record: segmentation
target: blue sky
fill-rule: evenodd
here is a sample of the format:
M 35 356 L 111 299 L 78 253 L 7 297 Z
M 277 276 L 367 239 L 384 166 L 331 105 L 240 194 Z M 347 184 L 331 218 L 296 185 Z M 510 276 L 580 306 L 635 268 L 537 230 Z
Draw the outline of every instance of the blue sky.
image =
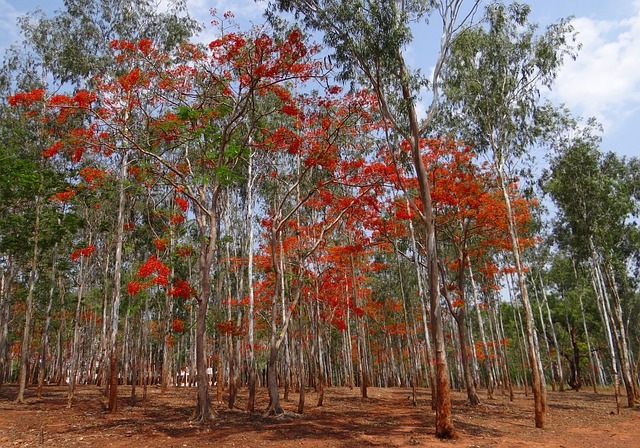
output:
M 629 156 L 640 156 L 640 101 L 640 0 L 529 0 L 532 10 L 533 20 L 543 25 L 551 23 L 562 17 L 572 16 L 582 48 L 577 60 L 566 62 L 549 97 L 555 102 L 566 104 L 576 116 L 595 116 L 604 126 L 602 149 Z M 40 6 L 49 14 L 63 6 L 63 0 L 0 0 L 0 7 L 4 13 L 0 18 L 0 48 L 4 48 L 19 39 L 16 18 Z M 210 22 L 209 9 L 214 8 L 221 12 L 232 10 L 240 22 L 261 23 L 264 4 L 257 4 L 252 0 L 188 0 L 189 9 L 194 17 L 206 25 Z M 433 63 L 438 42 L 428 37 L 408 50 L 414 63 L 427 69 Z M 210 40 L 211 30 L 205 32 L 202 40 Z M 427 32 L 424 36 L 433 36 L 432 32 Z

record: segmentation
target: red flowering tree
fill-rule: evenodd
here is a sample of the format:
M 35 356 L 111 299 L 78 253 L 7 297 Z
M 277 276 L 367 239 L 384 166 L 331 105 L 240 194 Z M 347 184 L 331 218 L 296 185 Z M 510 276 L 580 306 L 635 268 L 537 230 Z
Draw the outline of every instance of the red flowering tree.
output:
M 331 241 L 332 231 L 336 228 L 344 229 L 344 223 L 351 214 L 364 207 L 375 197 L 382 177 L 363 174 L 369 133 L 372 128 L 375 112 L 370 94 L 363 92 L 343 96 L 339 88 L 331 87 L 321 96 L 302 97 L 286 112 L 291 118 L 270 134 L 262 143 L 263 148 L 273 153 L 270 176 L 264 180 L 265 188 L 270 189 L 268 216 L 261 222 L 266 231 L 265 251 L 270 255 L 267 275 L 270 288 L 263 290 L 270 295 L 268 382 L 270 401 L 268 412 L 278 414 L 283 412 L 279 398 L 277 378 L 277 362 L 281 346 L 286 337 L 291 318 L 301 301 L 314 295 L 308 285 L 319 281 L 317 270 L 312 268 Z M 291 298 L 287 307 L 282 306 L 284 296 Z
M 171 215 L 171 224 L 176 225 L 187 219 L 194 219 L 199 236 L 197 301 L 198 305 L 196 332 L 197 396 L 196 419 L 207 420 L 213 417 L 208 390 L 204 345 L 206 315 L 211 293 L 210 277 L 217 245 L 217 231 L 220 220 L 219 198 L 222 191 L 242 178 L 243 168 L 254 143 L 265 139 L 265 134 L 284 142 L 287 134 L 279 136 L 263 128 L 270 115 L 294 116 L 299 113 L 301 100 L 290 93 L 286 84 L 296 79 L 303 83 L 318 74 L 321 65 L 312 60 L 313 49 L 307 47 L 299 30 L 277 39 L 270 36 L 261 28 L 245 33 L 225 33 L 206 48 L 185 43 L 176 53 L 166 54 L 147 40 L 137 42 L 115 41 L 111 45 L 118 55 L 122 73 L 117 77 L 105 76 L 94 79 L 95 89 L 91 92 L 80 91 L 73 96 L 55 95 L 49 98 L 39 90 L 15 98 L 15 102 L 46 102 L 46 107 L 57 112 L 54 120 L 64 124 L 72 117 L 83 116 L 82 125 L 60 135 L 44 154 L 51 157 L 64 152 L 73 161 L 79 161 L 85 153 L 119 154 L 121 178 L 125 178 L 131 169 L 142 179 L 160 181 L 175 188 L 178 210 Z M 191 296 L 195 289 L 174 284 L 170 291 Z M 168 282 L 165 275 L 157 274 L 151 281 L 162 283 Z M 84 172 L 94 183 L 101 178 L 92 172 Z M 160 250 L 166 243 L 159 237 L 155 246 Z M 124 229 L 124 221 L 119 217 L 120 228 Z M 124 200 L 124 190 L 120 190 L 120 199 Z M 296 147 L 289 145 L 290 152 Z
M 509 233 L 506 224 L 506 209 L 496 176 L 487 164 L 479 165 L 476 154 L 470 148 L 452 140 L 432 140 L 425 143 L 429 148 L 427 165 L 434 167 L 430 172 L 438 235 L 446 255 L 440 266 L 442 281 L 442 292 L 458 328 L 458 334 L 468 399 L 473 406 L 479 403 L 469 363 L 469 355 L 467 345 L 466 311 L 469 305 L 465 293 L 467 282 L 466 274 L 470 263 L 477 265 L 495 264 L 492 259 L 497 254 L 503 254 L 510 249 Z M 522 246 L 530 245 L 532 241 L 526 237 L 530 218 L 529 209 L 533 204 L 516 194 L 514 189 L 512 201 L 516 206 Z

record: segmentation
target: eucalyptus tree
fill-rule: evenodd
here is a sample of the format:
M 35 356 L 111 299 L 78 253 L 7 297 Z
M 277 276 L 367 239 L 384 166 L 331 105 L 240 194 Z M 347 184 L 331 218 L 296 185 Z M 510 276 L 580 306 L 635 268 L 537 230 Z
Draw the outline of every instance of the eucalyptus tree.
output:
M 566 19 L 548 26 L 543 32 L 538 32 L 537 26 L 529 21 L 530 6 L 516 3 L 506 6 L 500 3 L 492 3 L 486 7 L 485 18 L 481 26 L 467 29 L 458 35 L 453 44 L 451 58 L 443 73 L 445 95 L 440 117 L 465 138 L 475 143 L 477 149 L 487 153 L 492 160 L 505 201 L 513 256 L 517 274 L 520 297 L 524 306 L 530 362 L 532 371 L 536 427 L 544 427 L 545 400 L 543 391 L 544 377 L 539 367 L 539 354 L 535 341 L 535 329 L 533 313 L 527 290 L 516 223 L 517 219 L 510 198 L 510 191 L 516 187 L 514 164 L 536 145 L 542 143 L 542 122 L 549 108 L 540 102 L 540 90 L 544 87 L 551 87 L 565 56 L 574 56 L 571 40 L 572 27 Z
M 19 23 L 24 39 L 24 48 L 29 52 L 38 56 L 41 65 L 47 69 L 57 83 L 78 86 L 86 85 L 94 76 L 108 74 L 118 70 L 114 52 L 111 43 L 115 40 L 137 41 L 143 39 L 151 40 L 164 50 L 168 51 L 189 40 L 196 32 L 200 31 L 200 25 L 188 15 L 186 8 L 186 0 L 169 0 L 164 11 L 160 10 L 156 0 L 64 0 L 64 8 L 55 11 L 54 16 L 48 17 L 42 10 L 38 9 L 20 18 Z
M 636 191 L 637 177 L 632 167 L 638 163 L 636 159 L 627 160 L 612 153 L 601 153 L 598 148 L 598 139 L 581 136 L 560 149 L 553 159 L 544 186 L 558 207 L 558 220 L 556 228 L 556 237 L 561 245 L 571 250 L 578 262 L 588 262 L 593 288 L 598 298 L 605 334 L 609 339 L 614 375 L 618 376 L 616 362 L 621 366 L 621 376 L 626 388 L 628 406 L 633 407 L 637 401 L 632 370 L 632 355 L 630 351 L 627 327 L 629 320 L 625 315 L 625 303 L 630 303 L 636 292 L 629 274 L 637 255 L 640 230 L 635 220 L 640 212 Z
M 331 0 L 276 0 L 272 2 L 271 14 L 278 10 L 292 12 L 302 17 L 307 26 L 323 33 L 326 44 L 335 50 L 334 58 L 341 69 L 340 79 L 359 81 L 375 93 L 381 113 L 388 122 L 387 142 L 398 154 L 400 141 L 408 141 L 412 163 L 418 179 L 420 199 L 423 211 L 418 211 L 424 229 L 427 266 L 429 280 L 430 316 L 435 355 L 436 375 L 435 391 L 436 405 L 436 436 L 443 438 L 455 437 L 451 413 L 450 384 L 439 296 L 438 259 L 431 187 L 419 140 L 429 127 L 439 98 L 438 80 L 455 36 L 468 22 L 478 7 L 479 1 L 450 0 L 439 2 L 420 0 L 408 1 L 358 0 L 343 1 Z M 418 70 L 411 70 L 406 61 L 406 50 L 412 42 L 411 25 L 425 22 L 432 13 L 441 19 L 442 31 L 438 54 L 431 79 L 427 80 Z M 421 125 L 417 111 L 417 100 L 422 87 L 430 87 L 433 101 L 426 118 Z M 416 204 L 412 200 L 412 207 L 417 210 Z
M 582 360 L 586 355 L 589 361 L 590 377 L 594 392 L 597 392 L 598 367 L 593 354 L 598 349 L 592 349 L 592 344 L 597 340 L 604 340 L 602 325 L 597 323 L 599 319 L 596 301 L 595 293 L 589 285 L 588 273 L 567 248 L 559 248 L 551 259 L 548 268 L 544 274 L 549 290 L 549 304 L 557 326 L 560 351 L 566 359 L 569 372 L 568 385 L 575 390 L 579 390 L 583 385 Z M 586 354 L 584 349 L 586 345 Z

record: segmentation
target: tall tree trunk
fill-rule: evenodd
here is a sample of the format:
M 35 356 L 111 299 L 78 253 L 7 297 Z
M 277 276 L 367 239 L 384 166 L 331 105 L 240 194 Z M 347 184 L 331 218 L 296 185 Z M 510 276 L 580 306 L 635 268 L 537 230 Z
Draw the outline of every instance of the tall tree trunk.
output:
M 461 361 L 463 369 L 463 373 L 466 386 L 467 397 L 471 405 L 475 406 L 479 405 L 479 401 L 470 365 L 469 355 L 467 348 L 466 334 L 467 330 L 466 325 L 467 321 L 466 316 L 467 303 L 465 295 L 465 283 L 464 279 L 465 267 L 465 260 L 468 258 L 466 252 L 461 251 L 459 255 L 459 263 L 457 285 L 459 298 L 463 305 L 458 309 L 456 313 L 452 313 L 458 327 L 458 332 L 460 347 Z
M 100 337 L 100 357 L 98 361 L 97 373 L 95 380 L 95 385 L 102 385 L 105 368 L 107 363 L 108 347 L 108 336 L 107 331 L 109 327 L 109 315 L 108 310 L 109 292 L 107 286 L 109 282 L 109 265 L 110 251 L 106 251 L 104 262 L 103 280 L 104 284 L 102 298 L 102 323 Z
M 557 386 L 557 377 L 556 370 L 554 366 L 554 362 L 551 354 L 549 341 L 549 337 L 547 333 L 547 328 L 544 317 L 542 309 L 541 301 L 534 283 L 534 297 L 535 295 L 542 330 L 542 334 L 546 351 L 547 358 L 550 366 L 552 370 L 551 378 L 552 386 L 552 390 L 556 392 Z
M 61 277 L 58 278 L 59 285 L 60 307 L 60 319 L 59 326 L 56 337 L 56 361 L 54 381 L 59 387 L 64 378 L 63 343 L 63 331 L 66 326 L 66 321 L 65 314 L 66 316 L 65 299 L 65 291 L 64 284 Z
M 248 243 L 247 254 L 248 256 L 247 269 L 249 308 L 247 319 L 249 351 L 248 354 L 248 383 L 249 395 L 247 403 L 247 412 L 254 412 L 255 408 L 256 388 L 256 371 L 254 330 L 255 326 L 255 300 L 253 282 L 253 250 L 254 240 L 253 217 L 253 180 L 252 171 L 253 153 L 250 153 L 248 163 L 247 186 L 247 209 Z
M 399 251 L 396 244 L 394 243 L 396 251 L 396 261 L 403 308 L 407 346 L 410 368 L 410 379 L 412 391 L 411 401 L 414 406 L 417 406 L 417 366 L 415 362 L 416 358 L 418 358 L 417 349 L 417 344 L 414 343 L 410 326 L 409 317 L 409 313 L 410 305 L 408 297 L 405 290 L 404 277 L 402 274 L 402 267 L 400 262 Z
M 592 251 L 591 270 L 593 287 L 598 299 L 597 301 L 603 325 L 603 331 L 607 340 L 613 377 L 613 382 L 617 413 L 619 415 L 621 411 L 620 397 L 619 376 L 618 365 L 615 346 L 614 337 L 612 333 L 612 328 L 609 307 L 606 306 L 608 299 L 599 271 L 599 265 L 594 253 Z
M 369 378 L 367 369 L 366 352 L 364 337 L 364 330 L 363 315 L 356 314 L 356 338 L 358 358 L 358 372 L 361 395 L 362 399 L 368 398 L 368 394 Z M 355 308 L 360 308 L 359 294 L 355 270 L 355 265 L 353 255 L 349 253 L 350 261 L 350 271 L 352 288 L 353 302 Z
M 494 160 L 498 173 L 499 186 L 502 191 L 505 203 L 507 215 L 509 233 L 511 241 L 511 245 L 518 281 L 519 290 L 524 312 L 526 331 L 526 338 L 528 349 L 532 374 L 532 389 L 534 400 L 534 419 L 536 428 L 544 428 L 545 419 L 546 401 L 544 391 L 544 377 L 539 367 L 540 363 L 540 356 L 535 343 L 535 323 L 526 285 L 525 280 L 525 275 L 521 260 L 517 228 L 515 217 L 511 202 L 509 187 L 505 177 L 503 162 L 499 156 L 499 150 L 494 150 Z
M 589 359 L 591 370 L 592 382 L 594 393 L 598 393 L 597 386 L 597 375 L 596 371 L 597 369 L 595 364 L 587 325 L 585 312 L 582 298 L 582 294 L 579 294 L 579 299 L 582 318 L 584 333 L 585 331 L 585 340 L 586 340 Z
M 163 348 L 162 353 L 162 365 L 161 388 L 161 394 L 165 394 L 168 388 L 169 382 L 173 383 L 171 372 L 171 365 L 173 344 L 170 339 L 171 335 L 171 329 L 173 318 L 173 301 L 170 295 L 166 292 L 163 312 L 164 316 L 164 335 L 162 343 Z M 173 233 L 170 235 L 169 240 L 170 253 L 172 253 L 175 245 Z M 170 285 L 175 277 L 175 270 L 172 265 L 168 281 Z
M 51 314 L 53 306 L 53 301 L 55 293 L 56 278 L 57 274 L 56 272 L 57 256 L 57 244 L 53 251 L 53 256 L 51 274 L 51 286 L 49 292 L 49 299 L 46 312 L 44 325 L 41 334 L 41 349 L 37 391 L 37 397 L 42 398 L 42 392 L 47 366 L 46 360 L 47 356 L 49 336 L 49 331 L 51 320 Z
M 408 83 L 409 76 L 403 56 L 398 48 L 398 59 L 400 66 L 399 76 L 401 80 L 402 97 L 408 106 L 409 132 L 409 138 L 412 159 L 418 182 L 420 199 L 423 207 L 423 223 L 425 227 L 425 246 L 426 250 L 430 307 L 430 316 L 432 337 L 434 345 L 436 392 L 436 424 L 435 433 L 438 438 L 448 439 L 456 437 L 452 417 L 450 392 L 449 371 L 446 355 L 446 348 L 443 327 L 439 293 L 438 266 L 438 258 L 435 225 L 435 218 L 431 194 L 431 188 L 420 145 L 421 132 L 416 112 L 412 90 Z
M 470 277 L 474 299 L 475 309 L 479 327 L 484 355 L 484 361 L 487 377 L 487 393 L 489 399 L 493 399 L 493 393 L 495 381 L 491 364 L 491 359 L 488 347 L 484 324 L 484 320 L 482 316 L 481 307 L 478 297 L 477 289 L 471 264 L 469 262 L 469 267 Z
M 274 286 L 274 291 L 271 302 L 270 327 L 269 356 L 267 364 L 267 385 L 269 396 L 269 405 L 265 414 L 272 414 L 279 415 L 284 413 L 280 400 L 278 386 L 278 377 L 277 364 L 279 351 L 279 347 L 277 334 L 278 310 L 278 305 L 282 292 L 282 278 L 283 274 L 281 265 L 278 254 L 278 230 L 274 224 L 271 234 L 271 257 L 272 267 L 275 271 Z
M 634 408 L 636 404 L 635 388 L 634 386 L 635 382 L 632 375 L 632 371 L 631 354 L 628 347 L 627 338 L 627 334 L 622 312 L 621 303 L 613 270 L 610 264 L 606 263 L 604 267 L 605 273 L 605 279 L 608 284 L 611 291 L 611 305 L 612 311 L 611 316 L 613 319 L 618 350 L 622 371 L 622 375 L 627 395 L 628 407 Z
M 208 214 L 201 213 L 198 218 L 201 243 L 199 262 L 199 284 L 195 342 L 195 353 L 196 369 L 195 373 L 197 384 L 197 402 L 193 420 L 200 421 L 209 421 L 215 417 L 209 394 L 209 384 L 206 369 L 205 335 L 208 304 L 211 287 L 211 270 L 217 244 L 217 221 L 216 217 L 217 209 L 218 187 L 213 194 L 212 204 Z
M 31 341 L 31 325 L 33 310 L 33 298 L 38 264 L 39 242 L 39 231 L 41 204 L 41 198 L 38 194 L 36 198 L 35 211 L 35 218 L 33 238 L 33 249 L 31 261 L 25 312 L 25 323 L 23 329 L 20 357 L 19 387 L 17 396 L 15 401 L 18 403 L 25 403 L 24 394 L 26 388 L 29 356 Z
M 561 354 L 561 351 L 559 346 L 552 316 L 549 305 L 544 283 L 542 279 L 541 273 L 539 271 L 539 276 L 544 305 L 545 305 L 550 331 L 552 338 L 556 355 L 556 368 L 557 380 L 559 384 L 559 390 L 562 391 L 564 390 L 564 378 Z
M 324 395 L 325 377 L 323 361 L 323 352 L 322 345 L 323 345 L 321 332 L 320 319 L 320 305 L 319 300 L 315 300 L 315 315 L 314 324 L 316 337 L 314 342 L 316 345 L 317 365 L 318 381 L 316 389 L 318 394 L 317 407 L 323 406 Z M 319 297 L 318 285 L 316 283 L 316 293 Z
M 10 364 L 8 361 L 9 352 L 8 347 L 9 334 L 8 329 L 10 317 L 10 291 L 16 268 L 12 258 L 10 255 L 7 260 L 7 265 L 6 269 L 0 270 L 0 298 L 1 302 L 0 307 L 0 389 L 5 381 L 9 379 L 9 368 Z
M 71 351 L 71 365 L 69 371 L 69 377 L 67 399 L 67 408 L 71 408 L 74 399 L 75 389 L 78 378 L 78 367 L 81 349 L 80 344 L 81 337 L 80 330 L 80 324 L 81 312 L 83 305 L 84 293 L 86 278 L 85 267 L 87 263 L 85 257 L 81 257 L 78 275 L 78 281 L 77 300 L 74 318 L 74 324 L 73 339 Z M 91 241 L 91 233 L 88 240 Z
M 355 385 L 355 378 L 353 356 L 353 348 L 351 330 L 351 317 L 350 306 L 347 304 L 345 304 L 346 312 L 346 324 L 347 328 L 346 333 L 344 333 L 343 341 L 344 349 L 346 353 L 346 357 L 348 364 L 348 385 L 350 389 L 353 389 Z M 349 300 L 348 291 L 345 298 L 346 302 Z
M 286 402 L 289 398 L 290 377 L 291 371 L 291 362 L 289 346 L 289 332 L 285 331 L 282 335 L 284 338 L 283 342 L 284 344 L 284 359 L 282 365 L 281 377 L 283 382 L 284 390 L 283 398 Z M 283 323 L 286 317 L 288 307 L 286 303 L 286 299 L 285 278 L 284 274 L 285 270 L 285 258 L 283 238 L 282 232 L 279 234 L 280 242 L 279 248 L 281 252 L 279 260 L 281 264 L 280 270 L 281 274 L 280 280 L 281 282 L 280 298 L 281 302 L 282 318 Z
M 126 188 L 125 182 L 127 174 L 129 152 L 127 150 L 122 156 L 121 165 L 120 167 L 118 205 L 115 241 L 114 274 L 114 279 L 111 314 L 110 345 L 110 368 L 109 399 L 108 408 L 110 413 L 117 413 L 118 377 L 117 339 L 118 335 L 119 317 L 121 297 L 121 282 L 122 268 L 125 212 L 126 196 L 125 192 Z
M 298 377 L 299 399 L 297 409 L 297 414 L 303 414 L 304 412 L 305 401 L 306 391 L 306 379 L 304 363 L 304 347 L 303 338 L 298 338 L 297 345 L 299 354 L 298 359 Z M 302 317 L 302 313 L 300 309 L 298 316 L 298 329 L 300 334 L 303 334 Z
M 434 366 L 432 361 L 434 358 L 427 316 L 429 307 L 426 300 L 426 296 L 423 285 L 422 270 L 418 255 L 418 247 L 415 236 L 415 233 L 412 221 L 409 221 L 409 227 L 411 239 L 411 244 L 413 256 L 413 261 L 416 272 L 418 294 L 420 298 L 421 311 L 424 329 L 425 343 L 425 355 L 427 367 L 427 372 L 429 379 L 429 384 L 431 391 L 432 405 L 432 409 L 436 410 L 436 384 Z M 407 201 L 407 211 L 409 211 L 409 204 Z
M 508 391 L 510 401 L 513 401 L 513 390 L 509 373 L 508 364 L 501 342 L 503 340 L 501 332 L 501 325 L 500 325 L 502 317 L 501 308 L 501 303 L 498 297 L 493 298 L 493 303 L 489 309 L 489 318 L 490 330 L 492 335 L 494 356 L 496 357 L 496 376 L 501 378 L 501 392 L 503 396 Z

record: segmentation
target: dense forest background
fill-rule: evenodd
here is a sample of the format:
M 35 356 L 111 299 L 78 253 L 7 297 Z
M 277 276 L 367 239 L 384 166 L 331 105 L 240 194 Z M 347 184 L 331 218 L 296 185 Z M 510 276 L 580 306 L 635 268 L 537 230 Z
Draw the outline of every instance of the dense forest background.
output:
M 219 37 L 205 45 L 196 42 L 199 29 L 180 0 L 160 12 L 152 1 L 66 0 L 64 9 L 49 17 L 37 11 L 19 21 L 25 41 L 6 52 L 0 75 L 0 383 L 19 383 L 18 403 L 30 387 L 41 393 L 44 384 L 68 384 L 68 407 L 72 407 L 76 384 L 103 386 L 111 412 L 117 412 L 118 385 L 162 387 L 195 386 L 196 420 L 213 420 L 212 395 L 220 400 L 225 389 L 232 408 L 239 388 L 249 389 L 248 410 L 281 414 L 280 397 L 299 390 L 298 412 L 304 413 L 304 389 L 315 388 L 321 407 L 324 387 L 359 387 L 364 398 L 368 387 L 403 387 L 431 389 L 438 437 L 454 437 L 449 390 L 464 389 L 471 405 L 517 387 L 532 391 L 536 427 L 544 427 L 545 390 L 614 387 L 618 408 L 637 404 L 640 354 L 639 242 L 640 161 L 600 151 L 599 125 L 543 100 L 565 58 L 580 57 L 570 22 L 563 19 L 542 30 L 530 21 L 527 5 L 477 2 L 282 0 L 271 4 L 266 25 L 241 29 L 229 12 L 211 16 Z M 416 21 L 443 24 L 440 51 L 429 77 L 408 66 L 404 54 Z M 431 102 L 424 117 L 417 114 L 418 94 L 426 89 Z M 268 387 L 270 403 L 255 402 L 255 387 Z

